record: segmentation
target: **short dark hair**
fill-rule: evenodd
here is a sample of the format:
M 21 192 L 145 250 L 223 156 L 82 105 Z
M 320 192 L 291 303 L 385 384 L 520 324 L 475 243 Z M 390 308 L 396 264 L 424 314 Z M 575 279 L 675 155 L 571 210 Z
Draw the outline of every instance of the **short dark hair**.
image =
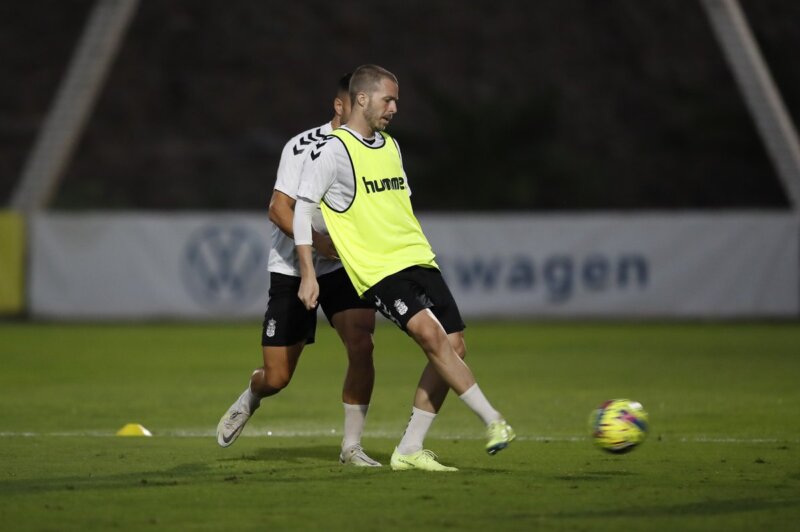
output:
M 349 86 L 349 92 L 351 100 L 354 104 L 356 96 L 360 92 L 372 93 L 375 90 L 382 79 L 389 79 L 394 83 L 399 85 L 398 81 L 395 75 L 382 67 L 370 64 L 360 66 L 353 71 Z
M 345 94 L 349 94 L 349 87 L 351 79 L 353 74 L 352 72 L 348 72 L 341 77 L 338 82 L 337 95 Z

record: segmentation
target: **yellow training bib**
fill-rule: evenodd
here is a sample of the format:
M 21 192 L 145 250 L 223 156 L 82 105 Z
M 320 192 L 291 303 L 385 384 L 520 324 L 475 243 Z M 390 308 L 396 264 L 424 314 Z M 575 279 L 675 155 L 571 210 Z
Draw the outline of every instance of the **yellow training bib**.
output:
M 384 144 L 377 148 L 368 147 L 346 129 L 336 129 L 331 134 L 343 142 L 351 161 L 355 177 L 355 194 L 352 202 L 348 208 L 340 212 L 333 209 L 323 202 L 320 207 L 327 226 L 346 271 L 359 295 L 389 275 L 415 265 L 438 268 L 433 251 L 413 212 L 401 160 L 396 145 L 389 135 L 382 133 Z

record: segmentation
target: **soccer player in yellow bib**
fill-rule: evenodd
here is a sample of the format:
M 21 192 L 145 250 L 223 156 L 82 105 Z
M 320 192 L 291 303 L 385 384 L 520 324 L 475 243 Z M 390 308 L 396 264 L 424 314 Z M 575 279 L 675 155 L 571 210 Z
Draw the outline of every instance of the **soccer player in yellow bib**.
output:
M 506 447 L 516 437 L 513 430 L 487 400 L 463 359 L 466 351 L 463 332 L 465 327 L 456 304 L 435 262 L 435 256 L 412 210 L 409 187 L 397 142 L 384 131 L 397 110 L 399 87 L 396 77 L 384 68 L 374 65 L 363 65 L 354 71 L 350 84 L 351 113 L 349 121 L 315 146 L 301 173 L 293 226 L 301 274 L 298 296 L 308 310 L 316 307 L 319 291 L 311 249 L 313 213 L 319 204 L 328 231 L 350 279 L 359 295 L 375 304 L 379 311 L 413 338 L 423 350 L 429 361 L 422 374 L 416 393 L 410 422 L 389 463 L 394 470 L 418 469 L 432 471 L 453 471 L 457 469 L 440 464 L 432 452 L 423 448 L 423 438 L 451 388 L 487 426 L 487 452 L 492 455 Z

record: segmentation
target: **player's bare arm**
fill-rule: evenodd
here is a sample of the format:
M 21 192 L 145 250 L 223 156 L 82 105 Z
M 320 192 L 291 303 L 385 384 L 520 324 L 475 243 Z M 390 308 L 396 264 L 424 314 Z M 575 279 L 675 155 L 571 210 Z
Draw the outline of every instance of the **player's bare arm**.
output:
M 298 296 L 308 310 L 316 308 L 319 294 L 319 287 L 316 277 L 311 245 L 312 239 L 311 233 L 312 215 L 319 204 L 304 200 L 296 203 L 293 222 L 293 227 L 301 279 Z
M 294 238 L 293 224 L 294 210 L 296 203 L 295 199 L 284 193 L 279 190 L 275 189 L 272 195 L 269 206 L 269 219 L 286 235 L 290 238 Z M 336 249 L 330 236 L 312 230 L 313 248 L 322 256 L 327 258 L 338 259 Z
M 277 189 L 273 191 L 269 206 L 269 219 L 285 234 L 290 238 L 293 238 L 293 219 L 296 200 Z
M 310 245 L 297 245 L 297 250 L 301 274 L 301 282 L 298 292 L 298 296 L 308 310 L 316 308 L 319 292 L 319 286 L 316 277 Z
M 334 243 L 330 236 L 312 230 L 313 247 L 319 255 L 331 259 L 339 259 Z

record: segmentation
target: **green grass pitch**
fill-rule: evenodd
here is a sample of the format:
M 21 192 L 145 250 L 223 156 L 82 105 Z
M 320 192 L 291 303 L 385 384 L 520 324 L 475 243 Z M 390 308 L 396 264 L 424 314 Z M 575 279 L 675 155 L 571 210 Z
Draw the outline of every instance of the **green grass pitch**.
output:
M 487 396 L 515 427 L 519 440 L 493 458 L 484 453 L 483 427 L 473 413 L 451 395 L 429 434 L 427 446 L 460 472 L 446 474 L 341 468 L 337 460 L 342 421 L 340 390 L 346 358 L 332 330 L 322 321 L 316 344 L 306 349 L 292 384 L 278 396 L 266 400 L 234 446 L 221 450 L 213 437 L 218 419 L 244 388 L 250 372 L 260 361 L 259 324 L 67 325 L 0 322 L 0 527 L 5 530 L 486 530 L 796 530 L 800 519 L 800 323 L 701 323 L 691 324 L 471 323 L 467 330 L 468 360 Z M 376 333 L 376 386 L 363 443 L 371 455 L 386 464 L 406 423 L 423 356 L 409 338 L 383 322 Z M 586 422 L 592 409 L 604 399 L 626 396 L 641 401 L 651 416 L 649 440 L 626 456 L 609 455 L 591 446 Z M 128 422 L 141 423 L 155 434 L 152 438 L 115 437 L 114 432 Z

